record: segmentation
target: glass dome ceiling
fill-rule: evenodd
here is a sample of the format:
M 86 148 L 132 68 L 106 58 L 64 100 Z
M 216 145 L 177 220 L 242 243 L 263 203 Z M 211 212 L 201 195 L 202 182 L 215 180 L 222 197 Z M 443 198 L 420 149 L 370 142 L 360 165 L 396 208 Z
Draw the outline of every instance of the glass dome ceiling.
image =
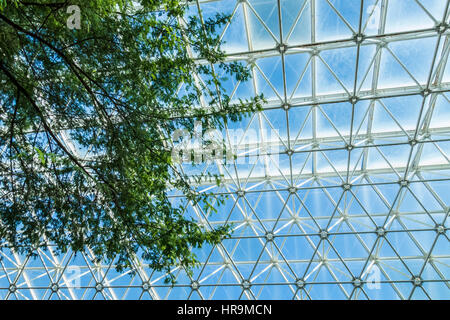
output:
M 247 83 L 227 83 L 229 94 L 235 99 L 263 93 L 268 100 L 264 110 L 228 127 L 223 133 L 229 146 L 239 157 L 229 163 L 209 162 L 194 168 L 182 165 L 187 172 L 207 172 L 223 174 L 223 182 L 219 187 L 204 181 L 199 187 L 200 191 L 227 195 L 228 199 L 215 214 L 194 206 L 186 207 L 186 214 L 191 215 L 207 227 L 233 222 L 234 234 L 216 247 L 206 247 L 197 251 L 201 264 L 190 278 L 183 269 L 174 269 L 178 283 L 173 286 L 164 284 L 165 274 L 154 272 L 136 258 L 134 275 L 116 273 L 113 264 L 97 263 L 88 248 L 84 254 L 56 256 L 52 250 L 38 251 L 36 260 L 4 249 L 0 256 L 0 298 L 7 299 L 449 299 L 450 253 L 448 229 L 450 197 L 450 68 L 447 62 L 450 51 L 449 0 L 200 0 L 191 2 L 190 14 L 198 14 L 200 7 L 203 19 L 222 11 L 233 16 L 222 32 L 228 61 L 241 61 L 252 68 L 253 79 Z

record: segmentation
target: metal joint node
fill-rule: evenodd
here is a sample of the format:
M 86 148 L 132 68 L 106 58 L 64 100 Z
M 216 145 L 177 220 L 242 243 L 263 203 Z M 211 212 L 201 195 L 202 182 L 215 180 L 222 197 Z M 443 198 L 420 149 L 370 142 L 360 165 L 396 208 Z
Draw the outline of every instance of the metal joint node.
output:
M 430 93 L 431 95 L 431 90 L 429 89 L 424 89 L 425 90 L 422 90 L 421 94 L 423 94 L 421 95 L 425 97 L 428 96 Z
M 443 225 L 437 225 L 436 228 L 436 232 L 439 234 L 444 234 L 446 230 L 445 226 Z
M 95 289 L 99 292 L 103 290 L 104 288 L 103 284 L 101 283 L 97 283 L 95 287 Z
M 275 237 L 274 233 L 270 231 L 268 231 L 267 233 L 266 231 L 265 237 L 268 242 L 273 241 Z
M 351 184 L 347 183 L 344 183 L 342 186 L 343 189 L 346 190 L 350 190 L 351 188 Z
M 282 108 L 287 111 L 288 110 L 290 109 L 291 105 L 287 103 L 283 103 Z
M 249 66 L 254 67 L 256 64 L 256 59 L 252 57 L 251 57 L 247 59 L 247 62 Z
M 377 235 L 380 237 L 384 237 L 386 234 L 386 230 L 382 227 L 378 227 L 376 230 Z
M 445 22 L 442 23 L 436 26 L 436 31 L 440 34 L 442 34 L 447 30 L 448 26 Z
M 407 187 L 409 185 L 409 181 L 407 180 L 400 180 L 399 183 L 401 187 Z
M 305 281 L 302 279 L 297 279 L 296 282 L 296 286 L 300 289 L 304 288 L 305 286 Z
M 354 278 L 352 282 L 353 286 L 356 287 L 361 287 L 363 283 L 361 279 L 357 278 Z
M 363 42 L 365 38 L 364 34 L 360 33 L 356 34 L 354 36 L 354 41 L 358 44 L 362 43 Z
M 198 290 L 200 286 L 199 282 L 197 281 L 193 281 L 192 280 L 191 285 L 192 290 Z
M 279 44 L 276 48 L 281 54 L 285 53 L 288 49 L 288 48 L 287 44 L 284 44 L 283 43 Z
M 380 48 L 386 48 L 388 45 L 389 44 L 385 41 L 381 40 L 378 45 Z
M 317 56 L 320 52 L 320 51 L 316 49 L 312 49 L 310 53 L 311 53 L 311 56 Z
M 142 285 L 142 289 L 145 291 L 148 291 L 150 288 L 150 284 L 148 282 L 144 282 Z
M 251 285 L 251 282 L 248 280 L 243 280 L 241 284 L 244 290 L 250 289 Z
M 418 276 L 414 277 L 413 276 L 412 282 L 413 280 L 413 285 L 416 286 L 421 286 L 422 284 L 422 279 Z

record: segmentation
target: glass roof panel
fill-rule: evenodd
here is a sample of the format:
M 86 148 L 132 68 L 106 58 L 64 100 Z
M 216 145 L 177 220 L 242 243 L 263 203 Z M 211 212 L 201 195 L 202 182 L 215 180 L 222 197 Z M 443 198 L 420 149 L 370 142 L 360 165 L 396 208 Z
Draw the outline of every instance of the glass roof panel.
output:
M 1 252 L 0 298 L 37 299 L 59 298 L 66 299 L 291 299 L 448 299 L 450 284 L 449 217 L 450 199 L 450 70 L 448 59 L 450 52 L 450 29 L 443 22 L 450 22 L 450 1 L 438 0 L 238 0 L 197 0 L 205 18 L 219 12 L 232 14 L 232 19 L 221 32 L 228 61 L 240 61 L 250 66 L 253 78 L 247 83 L 226 82 L 225 88 L 236 99 L 263 93 L 268 101 L 263 110 L 228 126 L 220 133 L 239 157 L 226 163 L 216 160 L 193 167 L 184 162 L 183 169 L 192 174 L 204 171 L 224 175 L 219 187 L 206 180 L 200 183 L 199 190 L 227 195 L 227 201 L 214 213 L 189 204 L 185 211 L 208 228 L 227 223 L 233 223 L 234 233 L 217 246 L 195 249 L 201 262 L 191 277 L 178 267 L 174 269 L 178 282 L 176 286 L 164 284 L 164 274 L 150 269 L 137 258 L 134 275 L 117 273 L 111 265 L 96 261 L 88 248 L 85 254 L 56 256 L 51 249 L 39 252 L 35 260 L 7 251 Z M 188 12 L 197 15 L 197 3 L 193 2 Z M 181 195 L 173 193 L 174 202 Z

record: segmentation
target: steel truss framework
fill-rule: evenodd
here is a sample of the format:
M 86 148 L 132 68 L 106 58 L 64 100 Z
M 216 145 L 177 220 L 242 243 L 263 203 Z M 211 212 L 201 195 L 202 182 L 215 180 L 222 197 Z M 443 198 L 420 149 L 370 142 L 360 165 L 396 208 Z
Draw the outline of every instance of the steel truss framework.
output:
M 192 13 L 201 8 L 201 18 L 224 10 L 232 14 L 232 19 L 222 32 L 229 61 L 240 60 L 252 67 L 253 81 L 245 84 L 229 82 L 230 93 L 235 99 L 263 92 L 269 100 L 264 110 L 223 131 L 229 146 L 239 157 L 232 162 L 211 161 L 194 168 L 182 165 L 187 172 L 210 172 L 224 174 L 223 183 L 218 187 L 205 180 L 199 187 L 199 191 L 227 195 L 228 199 L 215 215 L 195 206 L 186 207 L 186 212 L 208 228 L 227 223 L 234 223 L 234 234 L 219 245 L 198 250 L 202 264 L 190 278 L 183 269 L 174 268 L 178 282 L 172 286 L 163 283 L 165 275 L 151 270 L 136 257 L 134 273 L 117 274 L 113 263 L 95 262 L 91 250 L 77 256 L 70 252 L 62 256 L 55 255 L 51 246 L 34 259 L 6 250 L 1 254 L 0 297 L 6 299 L 418 299 L 449 298 L 450 258 L 448 228 L 450 197 L 450 68 L 447 62 L 450 51 L 449 1 L 401 0 L 243 0 L 199 1 L 192 3 Z

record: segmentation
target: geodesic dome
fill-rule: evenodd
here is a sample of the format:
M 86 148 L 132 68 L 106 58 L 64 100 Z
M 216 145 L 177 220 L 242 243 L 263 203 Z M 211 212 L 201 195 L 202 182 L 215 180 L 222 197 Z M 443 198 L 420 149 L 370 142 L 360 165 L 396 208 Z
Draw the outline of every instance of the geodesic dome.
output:
M 165 274 L 153 271 L 136 257 L 134 272 L 116 273 L 113 263 L 96 262 L 92 253 L 55 255 L 51 246 L 45 251 L 39 249 L 36 260 L 5 249 L 1 254 L 0 297 L 6 299 L 449 299 L 450 257 L 448 227 L 450 200 L 450 68 L 447 62 L 450 51 L 450 0 L 198 0 L 190 4 L 190 14 L 200 14 L 205 18 L 218 12 L 232 13 L 232 19 L 221 32 L 228 61 L 240 61 L 252 68 L 252 80 L 246 83 L 229 82 L 226 86 L 233 100 L 263 93 L 268 101 L 263 110 L 237 123 L 231 124 L 221 133 L 238 158 L 226 163 L 218 160 L 196 166 L 182 165 L 186 172 L 211 172 L 223 175 L 223 182 L 218 186 L 205 180 L 198 187 L 199 192 L 211 192 L 229 197 L 216 214 L 195 206 L 187 206 L 186 212 L 208 228 L 230 222 L 235 227 L 231 238 L 214 247 L 206 247 L 196 251 L 201 263 L 192 276 L 177 267 L 173 271 L 177 278 L 176 285 L 164 284 Z

